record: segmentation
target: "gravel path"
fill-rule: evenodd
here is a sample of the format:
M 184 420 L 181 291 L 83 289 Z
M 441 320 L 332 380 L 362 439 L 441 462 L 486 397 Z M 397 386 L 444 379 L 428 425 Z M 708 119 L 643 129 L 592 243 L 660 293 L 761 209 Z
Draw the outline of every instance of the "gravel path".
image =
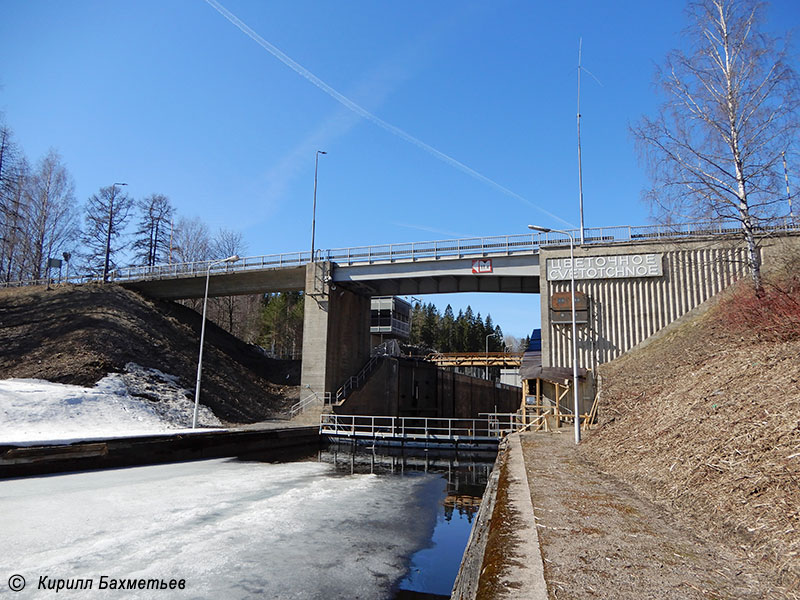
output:
M 534 510 L 539 528 L 539 537 L 550 598 L 555 600 L 601 598 L 609 600 L 699 600 L 789 599 L 793 597 L 774 587 L 767 576 L 754 570 L 736 550 L 722 540 L 706 539 L 693 530 L 690 523 L 637 495 L 629 486 L 609 475 L 601 473 L 590 463 L 577 456 L 570 429 L 562 434 L 529 433 L 522 436 L 523 451 Z

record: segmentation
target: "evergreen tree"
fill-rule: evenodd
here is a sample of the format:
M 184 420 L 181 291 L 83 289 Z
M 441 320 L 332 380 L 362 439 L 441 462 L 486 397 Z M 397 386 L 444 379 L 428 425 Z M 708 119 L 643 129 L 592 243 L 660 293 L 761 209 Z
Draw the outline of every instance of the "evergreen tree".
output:
M 424 317 L 424 313 L 421 302 L 417 302 L 412 308 L 411 317 L 410 337 L 409 341 L 411 345 L 416 346 L 421 345 L 422 328 Z
M 301 351 L 302 345 L 303 319 L 303 309 L 304 299 L 301 292 L 283 292 L 265 295 L 262 303 L 260 329 L 258 343 L 272 354 L 279 357 L 290 356 L 295 356 Z
M 448 304 L 442 317 L 439 324 L 439 329 L 437 341 L 438 350 L 442 352 L 453 352 L 455 333 L 455 320 L 452 308 L 450 304 Z
M 438 337 L 438 329 L 440 317 L 438 311 L 432 302 L 424 306 L 422 326 L 420 337 L 420 344 L 424 347 L 431 349 L 435 349 L 436 344 Z

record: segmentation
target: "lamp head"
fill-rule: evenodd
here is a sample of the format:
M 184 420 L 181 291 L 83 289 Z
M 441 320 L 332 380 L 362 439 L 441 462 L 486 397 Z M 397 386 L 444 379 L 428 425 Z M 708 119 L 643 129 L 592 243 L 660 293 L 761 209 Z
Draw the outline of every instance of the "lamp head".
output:
M 223 262 L 228 263 L 232 263 L 237 261 L 241 258 L 237 255 L 233 255 L 223 260 Z
M 535 231 L 546 233 L 548 233 L 552 231 L 552 229 L 534 225 L 528 225 L 528 228 Z

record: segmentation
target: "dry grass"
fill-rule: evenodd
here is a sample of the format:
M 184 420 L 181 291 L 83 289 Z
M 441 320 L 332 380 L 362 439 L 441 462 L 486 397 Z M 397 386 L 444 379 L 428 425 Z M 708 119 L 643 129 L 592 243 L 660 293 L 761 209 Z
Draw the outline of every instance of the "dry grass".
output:
M 781 313 L 753 304 L 754 296 L 740 285 L 704 314 L 683 324 L 650 345 L 602 367 L 603 393 L 600 406 L 602 426 L 588 437 L 582 451 L 602 468 L 623 479 L 658 502 L 672 505 L 697 521 L 711 535 L 729 535 L 751 559 L 770 571 L 792 593 L 800 597 L 800 324 L 793 325 L 795 303 L 800 301 L 799 286 L 788 287 L 783 279 L 780 304 L 787 309 Z M 768 303 L 774 293 L 768 284 Z

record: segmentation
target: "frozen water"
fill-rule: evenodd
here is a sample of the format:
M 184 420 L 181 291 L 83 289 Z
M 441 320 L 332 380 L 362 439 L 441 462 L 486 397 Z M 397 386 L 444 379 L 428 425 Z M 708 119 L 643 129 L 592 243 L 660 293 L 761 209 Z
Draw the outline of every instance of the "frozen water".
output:
M 180 387 L 176 378 L 154 369 L 146 369 L 130 362 L 125 373 L 111 374 L 99 381 L 93 388 L 53 383 L 47 381 L 14 379 L 0 380 L 0 444 L 52 443 L 109 437 L 148 435 L 166 432 L 176 433 L 176 429 L 191 427 L 194 403 L 187 391 Z M 220 422 L 209 409 L 201 405 L 198 422 L 205 425 L 220 426 Z
M 6 542 L 1 560 L 3 573 L 21 573 L 32 586 L 44 575 L 53 578 L 94 578 L 92 597 L 118 597 L 120 592 L 96 590 L 101 575 L 120 578 L 185 578 L 186 591 L 168 591 L 169 598 L 208 598 L 355 599 L 392 598 L 393 588 L 407 571 L 410 556 L 429 542 L 446 481 L 438 476 L 385 477 L 335 474 L 333 466 L 314 462 L 274 464 L 218 460 L 191 463 L 0 481 L 0 529 Z M 125 590 L 127 598 L 153 597 L 153 592 Z M 60 592 L 59 597 L 85 596 L 86 591 Z

